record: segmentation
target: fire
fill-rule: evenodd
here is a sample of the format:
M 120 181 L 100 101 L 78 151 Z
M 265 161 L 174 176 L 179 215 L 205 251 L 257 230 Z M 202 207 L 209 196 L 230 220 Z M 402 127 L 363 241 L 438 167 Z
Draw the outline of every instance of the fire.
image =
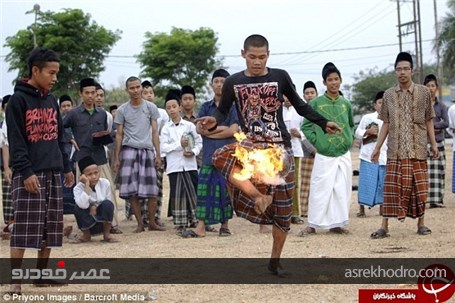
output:
M 243 169 L 238 173 L 234 173 L 233 177 L 241 181 L 249 179 L 253 179 L 262 183 L 276 185 L 284 183 L 283 174 L 288 165 L 285 161 L 287 155 L 285 151 L 280 147 L 272 144 L 266 149 L 253 148 L 252 150 L 248 150 L 239 143 L 236 147 L 233 155 L 238 159 Z M 247 140 L 244 133 L 237 133 L 233 136 L 240 142 Z

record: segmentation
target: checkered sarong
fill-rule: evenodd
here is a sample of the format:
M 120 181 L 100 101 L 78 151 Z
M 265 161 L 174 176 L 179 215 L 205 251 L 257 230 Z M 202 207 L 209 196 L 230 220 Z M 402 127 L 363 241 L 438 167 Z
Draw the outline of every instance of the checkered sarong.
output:
M 11 191 L 11 185 L 5 180 L 4 171 L 2 171 L 2 198 L 3 214 L 4 222 L 5 224 L 9 224 L 13 219 L 13 209 Z
M 300 175 L 301 180 L 300 197 L 300 207 L 301 215 L 307 216 L 308 212 L 308 201 L 310 190 L 311 176 L 313 168 L 314 161 L 314 157 L 305 157 L 301 159 L 300 171 L 301 177 Z
M 197 197 L 196 192 L 198 180 L 198 174 L 196 170 L 190 171 L 177 172 L 168 174 L 170 186 L 169 203 L 173 218 L 174 225 L 181 226 L 186 226 L 196 221 L 195 213 Z
M 196 215 L 197 219 L 203 220 L 206 224 L 210 225 L 220 223 L 224 223 L 233 217 L 233 210 L 231 204 L 231 200 L 228 192 L 226 179 L 216 169 L 213 165 L 206 164 L 201 167 L 198 178 Z
M 156 171 L 154 161 L 154 154 L 152 150 L 142 149 L 138 149 L 126 146 L 123 146 L 121 152 L 120 158 L 119 183 L 120 184 L 119 191 L 119 196 L 124 199 L 134 196 L 138 196 L 140 198 L 145 198 L 156 197 L 158 193 Z
M 255 204 L 253 200 L 248 196 L 228 182 L 228 187 L 235 211 L 237 215 L 257 224 L 273 224 L 284 232 L 290 231 L 290 221 L 293 209 L 292 200 L 294 189 L 294 160 L 291 148 L 287 148 L 286 151 L 289 155 L 290 167 L 289 173 L 285 178 L 285 184 L 276 186 L 253 182 L 254 185 L 263 195 L 273 195 L 273 201 L 263 214 L 257 214 L 254 208 Z M 212 158 L 214 165 L 228 181 L 236 165 L 240 165 L 237 160 L 233 155 L 235 148 L 238 143 L 232 143 L 216 150 Z M 242 146 L 250 150 L 253 148 L 266 148 L 270 145 L 266 143 L 260 143 L 242 142 Z
M 372 163 L 364 160 L 360 160 L 359 178 L 358 193 L 358 200 L 359 204 L 369 207 L 373 207 L 376 205 L 382 205 L 383 201 L 383 190 L 386 167 L 385 165 L 380 165 L 376 163 Z
M 429 187 L 428 194 L 427 203 L 434 204 L 443 204 L 444 195 L 445 187 L 445 177 L 446 159 L 445 154 L 444 141 L 442 141 L 437 143 L 437 147 L 439 152 L 439 159 L 434 159 L 431 157 L 428 158 L 428 165 Z M 431 156 L 431 144 L 428 144 L 428 151 Z
M 45 171 L 36 173 L 41 187 L 40 193 L 30 193 L 25 190 L 23 177 L 20 173 L 16 172 L 13 177 L 12 186 L 12 196 L 14 211 L 14 218 L 15 222 L 11 236 L 10 246 L 13 248 L 31 248 L 40 249 L 42 241 L 45 241 L 47 247 L 61 247 L 63 234 L 63 205 L 61 176 L 60 172 Z
M 427 198 L 428 188 L 427 161 L 425 160 L 406 159 L 396 160 L 388 159 L 386 169 L 386 175 L 384 183 L 384 199 L 382 211 L 384 217 L 396 217 L 402 221 L 406 216 L 414 218 L 421 217 L 425 214 L 425 203 Z

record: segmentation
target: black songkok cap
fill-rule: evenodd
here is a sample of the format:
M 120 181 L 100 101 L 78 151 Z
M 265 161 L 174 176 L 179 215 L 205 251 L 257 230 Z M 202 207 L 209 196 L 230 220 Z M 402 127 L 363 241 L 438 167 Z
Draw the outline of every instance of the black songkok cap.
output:
M 86 156 L 78 161 L 78 165 L 81 173 L 83 173 L 85 168 L 92 165 L 97 165 L 91 156 Z
M 102 89 L 103 90 L 104 90 L 102 86 L 101 87 L 101 83 L 100 85 L 97 81 L 95 84 L 96 90 Z
M 5 95 L 2 99 L 2 100 L 1 104 L 3 111 L 5 107 L 9 101 L 9 100 L 11 96 L 12 95 Z
M 425 85 L 429 82 L 434 81 L 436 85 L 437 87 L 438 85 L 438 84 L 436 76 L 434 74 L 430 74 L 426 76 L 423 83 Z
M 88 87 L 92 86 L 97 87 L 97 84 L 93 78 L 85 78 L 80 81 L 80 89 L 81 91 L 84 87 Z
M 380 91 L 375 95 L 374 102 L 375 102 L 380 99 L 382 99 L 384 95 L 384 91 Z
M 116 105 L 112 105 L 109 107 L 109 111 L 112 112 L 114 110 L 118 109 L 118 106 Z
M 165 103 L 170 100 L 177 100 L 180 105 L 181 97 L 180 99 L 180 95 L 181 91 L 177 89 L 169 89 L 168 93 L 166 95 L 165 99 Z
M 340 71 L 337 68 L 332 62 L 329 62 L 325 64 L 322 71 L 322 76 L 325 81 L 327 77 L 327 76 L 332 73 L 336 73 L 341 77 Z
M 150 81 L 146 80 L 141 83 L 142 88 L 151 87 L 153 87 Z
M 396 68 L 398 62 L 402 61 L 406 61 L 410 62 L 411 66 L 412 69 L 413 67 L 413 61 L 412 57 L 409 53 L 405 52 L 400 52 L 397 56 L 394 67 Z
M 183 96 L 185 94 L 191 94 L 195 97 L 196 97 L 195 92 L 193 87 L 186 85 L 181 88 L 181 96 Z
M 317 90 L 315 85 L 314 82 L 310 81 L 307 81 L 304 85 L 303 91 L 304 91 L 308 88 L 315 88 L 313 89 Z
M 230 76 L 229 72 L 228 72 L 224 69 L 218 69 L 215 71 L 214 72 L 212 76 L 212 82 L 214 78 L 221 77 L 226 78 Z
M 70 96 L 65 94 L 65 95 L 60 96 L 59 100 L 59 104 L 60 104 L 65 101 L 70 101 L 72 105 L 73 103 L 73 102 Z

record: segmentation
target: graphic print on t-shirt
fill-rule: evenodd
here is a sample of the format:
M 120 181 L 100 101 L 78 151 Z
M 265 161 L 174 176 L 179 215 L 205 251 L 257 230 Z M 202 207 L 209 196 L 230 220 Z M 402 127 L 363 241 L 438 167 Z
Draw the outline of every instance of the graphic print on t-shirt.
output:
M 255 141 L 280 142 L 282 141 L 282 135 L 278 125 L 277 112 L 281 105 L 281 103 L 278 97 L 278 82 L 267 82 L 265 83 L 244 84 L 234 85 L 234 91 L 239 104 L 239 111 L 244 120 L 247 134 Z

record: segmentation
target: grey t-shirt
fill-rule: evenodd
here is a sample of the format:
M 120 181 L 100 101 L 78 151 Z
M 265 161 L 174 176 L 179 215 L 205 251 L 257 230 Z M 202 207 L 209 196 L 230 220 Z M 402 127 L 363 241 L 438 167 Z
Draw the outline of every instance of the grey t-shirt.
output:
M 117 124 L 123 125 L 124 136 L 123 137 L 122 146 L 127 146 L 139 149 L 153 149 L 152 138 L 152 129 L 151 124 L 152 120 L 156 120 L 161 117 L 156 106 L 156 105 L 146 100 L 142 100 L 142 104 L 136 107 L 131 105 L 130 101 L 123 104 L 118 108 L 114 122 Z

